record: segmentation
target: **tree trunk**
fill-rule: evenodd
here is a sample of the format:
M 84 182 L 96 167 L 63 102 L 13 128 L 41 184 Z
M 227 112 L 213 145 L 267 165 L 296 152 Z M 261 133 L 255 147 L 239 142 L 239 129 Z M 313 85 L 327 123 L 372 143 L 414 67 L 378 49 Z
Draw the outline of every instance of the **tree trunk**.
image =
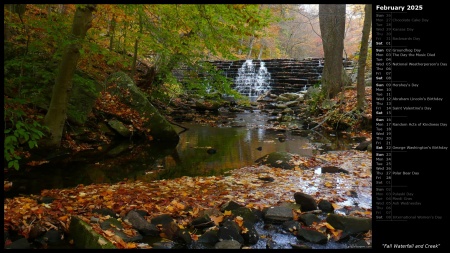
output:
M 263 45 L 261 45 L 259 55 L 258 56 L 258 60 L 261 60 L 262 53 L 263 51 Z
M 111 24 L 109 33 L 110 35 L 110 41 L 109 50 L 112 51 L 113 51 L 113 47 L 115 35 L 115 31 L 116 23 L 115 16 L 114 14 L 111 20 Z
M 137 58 L 138 54 L 139 36 L 135 41 L 134 52 L 132 66 L 131 75 L 131 77 L 134 81 L 134 78 L 136 71 Z M 143 31 L 142 16 L 140 12 L 139 15 L 139 22 L 140 32 L 142 35 Z
M 52 94 L 52 97 L 48 111 L 44 119 L 44 124 L 49 128 L 50 134 L 50 139 L 46 146 L 50 147 L 59 147 L 61 143 L 61 140 L 66 118 L 69 93 L 70 93 L 72 86 L 72 80 L 80 54 L 80 49 L 82 45 L 82 41 L 91 25 L 92 19 L 92 14 L 96 9 L 96 5 L 89 4 L 84 7 L 77 7 L 74 17 L 72 29 L 72 40 L 65 50 L 59 67 Z
M 242 48 L 244 39 L 245 38 L 241 37 L 240 42 L 240 47 L 238 51 L 238 55 L 242 54 Z
M 249 51 L 247 55 L 247 59 L 251 59 L 252 50 L 254 39 L 256 37 L 252 36 L 250 40 L 249 47 Z
M 319 20 L 324 52 L 325 62 L 322 77 L 322 86 L 327 98 L 332 98 L 338 94 L 343 88 L 342 76 L 343 66 L 343 57 L 342 59 L 344 44 L 345 20 L 345 12 L 346 4 L 319 4 Z
M 362 33 L 361 46 L 359 54 L 358 64 L 357 81 L 357 109 L 363 112 L 365 105 L 365 73 L 366 63 L 368 51 L 368 42 L 371 28 L 372 14 L 372 4 L 365 4 L 365 12 L 364 23 Z

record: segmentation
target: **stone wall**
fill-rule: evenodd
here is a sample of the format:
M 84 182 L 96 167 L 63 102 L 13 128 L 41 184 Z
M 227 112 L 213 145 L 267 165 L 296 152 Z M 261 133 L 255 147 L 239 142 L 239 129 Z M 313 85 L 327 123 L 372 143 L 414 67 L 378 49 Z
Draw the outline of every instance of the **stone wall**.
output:
M 292 92 L 296 92 L 320 82 L 324 62 L 324 58 L 309 58 L 301 60 L 291 59 L 277 59 L 253 60 L 256 69 L 259 69 L 261 61 L 263 61 L 268 71 L 271 75 L 271 92 L 278 95 L 283 93 Z M 239 67 L 240 69 L 245 61 L 246 60 L 239 60 L 235 61 L 207 61 L 217 67 L 218 69 L 223 70 L 226 76 L 234 80 L 237 76 Z M 180 81 L 183 79 L 182 70 L 177 70 L 175 74 Z M 346 67 L 350 66 L 353 62 L 345 61 L 343 62 Z

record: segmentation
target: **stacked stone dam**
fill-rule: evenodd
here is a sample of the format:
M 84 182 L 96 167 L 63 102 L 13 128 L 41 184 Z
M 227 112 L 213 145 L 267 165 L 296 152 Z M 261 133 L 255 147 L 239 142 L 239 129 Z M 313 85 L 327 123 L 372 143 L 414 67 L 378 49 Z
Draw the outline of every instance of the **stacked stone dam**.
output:
M 253 60 L 256 69 L 259 69 L 262 60 L 264 62 L 267 69 L 271 76 L 271 80 L 270 84 L 272 93 L 277 95 L 290 92 L 297 92 L 320 82 L 324 62 L 324 58 L 308 58 L 303 60 L 291 59 L 277 59 Z M 235 80 L 238 74 L 238 71 L 246 60 L 239 60 L 235 61 L 207 61 L 214 65 L 219 69 L 224 71 L 225 76 Z M 175 74 L 179 81 L 183 79 L 180 69 Z M 352 62 L 348 61 L 344 61 L 344 65 L 347 67 L 352 65 Z
M 262 61 L 264 62 L 267 69 L 271 76 L 270 87 L 271 85 L 271 92 L 278 95 L 279 94 L 290 92 L 297 92 L 301 90 L 306 86 L 308 87 L 320 82 L 321 75 L 323 67 L 323 60 L 319 58 L 312 58 L 303 60 L 285 59 L 252 60 L 257 70 L 260 66 Z M 218 69 L 223 70 L 226 76 L 234 80 L 238 74 L 238 70 L 246 60 L 239 60 L 237 61 L 210 61 L 210 63 L 214 64 Z

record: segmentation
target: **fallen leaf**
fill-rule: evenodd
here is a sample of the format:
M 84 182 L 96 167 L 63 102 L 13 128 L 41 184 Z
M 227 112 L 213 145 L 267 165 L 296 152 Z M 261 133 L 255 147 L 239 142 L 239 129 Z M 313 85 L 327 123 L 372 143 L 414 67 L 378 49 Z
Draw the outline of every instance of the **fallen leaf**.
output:
M 99 238 L 98 241 L 98 243 L 102 246 L 108 243 L 107 242 L 107 241 L 102 238 Z
M 332 188 L 333 186 L 334 185 L 330 182 L 329 181 L 325 182 L 324 186 L 325 184 L 325 187 Z
M 214 222 L 216 226 L 219 226 L 219 223 L 223 221 L 224 216 L 210 216 L 210 219 Z

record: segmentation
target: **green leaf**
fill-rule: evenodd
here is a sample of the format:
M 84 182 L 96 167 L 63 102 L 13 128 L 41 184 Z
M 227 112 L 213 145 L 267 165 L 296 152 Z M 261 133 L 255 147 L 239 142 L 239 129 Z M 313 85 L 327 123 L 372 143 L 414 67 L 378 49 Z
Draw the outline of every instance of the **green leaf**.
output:
M 11 159 L 11 157 L 9 153 L 8 152 L 4 152 L 4 154 L 6 161 L 10 161 Z
M 13 160 L 9 162 L 8 163 L 8 168 L 14 167 L 16 170 L 19 170 L 19 164 L 18 160 Z
M 31 149 L 38 146 L 36 141 L 32 141 L 32 140 L 28 142 L 29 148 Z
M 7 136 L 5 140 L 5 146 L 10 145 L 15 145 L 13 144 L 17 143 L 17 139 L 16 136 L 9 135 L 11 136 Z
M 19 170 L 19 165 L 18 160 L 15 160 L 13 166 L 14 164 L 14 168 L 17 170 Z

